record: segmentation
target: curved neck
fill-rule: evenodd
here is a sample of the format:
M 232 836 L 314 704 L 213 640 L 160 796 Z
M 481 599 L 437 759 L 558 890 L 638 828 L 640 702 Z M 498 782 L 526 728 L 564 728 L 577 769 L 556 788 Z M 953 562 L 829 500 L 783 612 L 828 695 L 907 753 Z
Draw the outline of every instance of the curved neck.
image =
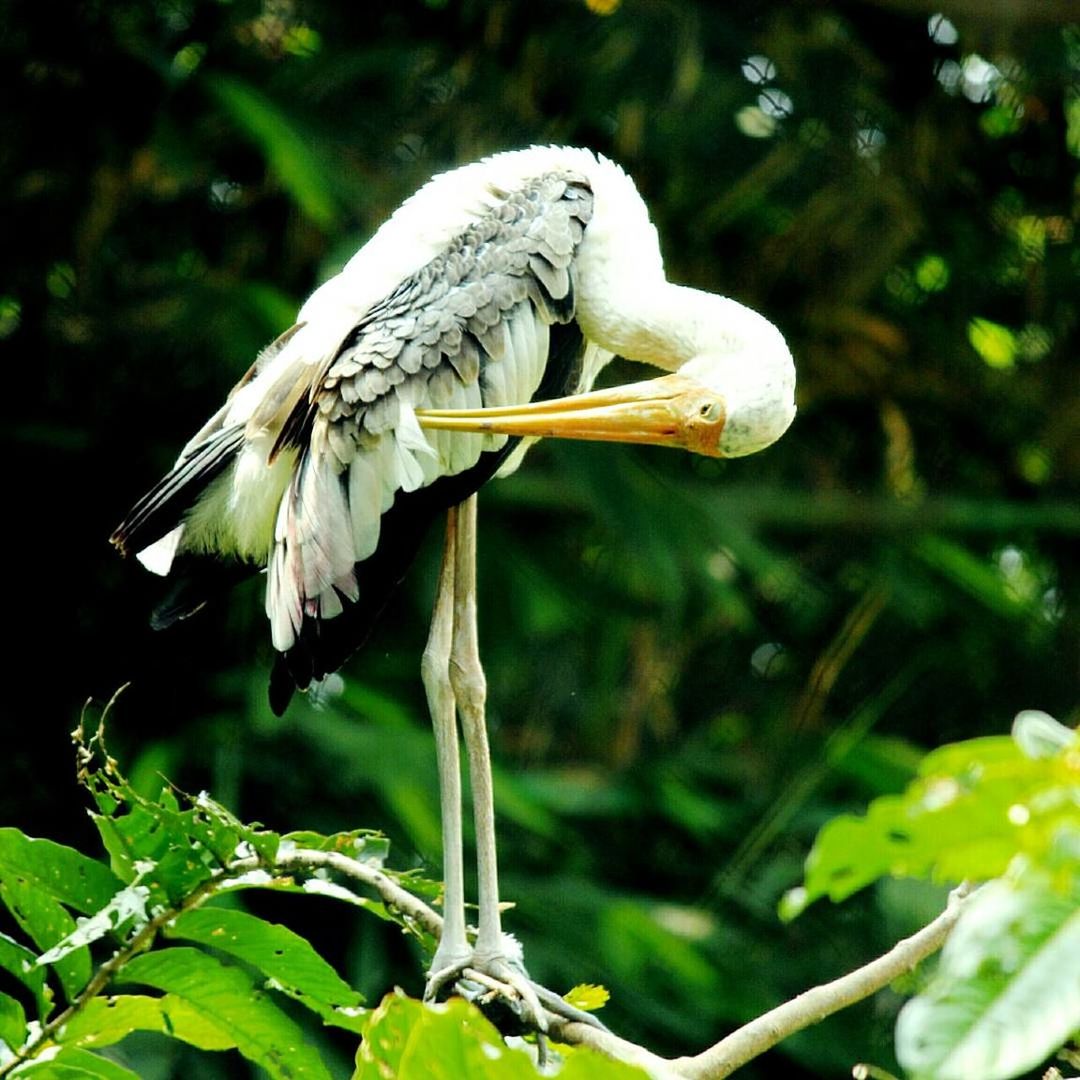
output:
M 616 297 L 610 292 L 580 295 L 578 316 L 586 336 L 607 350 L 631 360 L 647 363 L 674 372 L 695 359 L 710 357 L 717 361 L 726 356 L 752 367 L 768 366 L 791 367 L 791 357 L 780 331 L 764 317 L 737 301 L 689 287 L 672 284 L 662 279 L 651 283 L 626 282 Z
M 579 297 L 578 317 L 586 336 L 607 350 L 630 359 L 684 374 L 721 394 L 726 404 L 725 455 L 740 456 L 770 444 L 788 427 L 794 416 L 795 371 L 792 356 L 779 330 L 762 315 L 733 300 L 664 281 L 621 281 L 621 288 L 612 291 L 610 278 L 607 289 Z

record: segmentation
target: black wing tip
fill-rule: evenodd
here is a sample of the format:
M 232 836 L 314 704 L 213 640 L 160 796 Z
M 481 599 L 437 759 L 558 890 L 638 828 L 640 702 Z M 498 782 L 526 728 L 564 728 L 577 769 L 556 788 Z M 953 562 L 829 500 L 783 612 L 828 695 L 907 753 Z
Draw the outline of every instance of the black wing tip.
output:
M 268 698 L 270 707 L 275 716 L 281 717 L 288 707 L 297 689 L 297 684 L 288 664 L 285 654 L 278 653 L 271 671 L 268 689 Z

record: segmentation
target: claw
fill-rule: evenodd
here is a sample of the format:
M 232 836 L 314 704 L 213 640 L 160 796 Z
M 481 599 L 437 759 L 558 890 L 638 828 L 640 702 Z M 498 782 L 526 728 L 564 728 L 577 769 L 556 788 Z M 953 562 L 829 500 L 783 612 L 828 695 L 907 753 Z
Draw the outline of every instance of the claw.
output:
M 521 961 L 512 954 L 481 957 L 471 954 L 457 957 L 437 968 L 433 965 L 428 975 L 423 998 L 426 1003 L 435 1001 L 452 987 L 463 997 L 484 1010 L 504 1034 L 521 1034 L 532 1031 L 544 1034 L 548 1031 L 547 1012 L 566 1021 L 586 1024 L 602 1031 L 609 1030 L 597 1017 L 570 1004 L 555 992 L 530 979 Z
M 443 990 L 457 981 L 472 959 L 468 956 L 460 960 L 455 961 L 436 970 L 434 967 L 429 971 L 423 995 L 423 1001 L 428 1004 L 438 1000 Z
M 526 1029 L 546 1033 L 548 1025 L 538 996 L 530 979 L 510 961 L 502 957 L 495 957 L 486 961 L 480 966 L 475 958 L 463 973 L 464 979 L 483 985 L 488 991 L 478 996 L 477 1003 L 489 1004 L 499 1001 L 505 1003 L 518 1021 Z

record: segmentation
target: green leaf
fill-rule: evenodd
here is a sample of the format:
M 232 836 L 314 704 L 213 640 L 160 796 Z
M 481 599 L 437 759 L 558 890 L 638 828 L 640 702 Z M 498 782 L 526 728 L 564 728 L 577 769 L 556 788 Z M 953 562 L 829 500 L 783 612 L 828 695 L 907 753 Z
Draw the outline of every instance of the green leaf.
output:
M 865 816 L 841 815 L 823 827 L 807 860 L 804 887 L 790 892 L 782 904 L 783 917 L 791 918 L 820 896 L 841 900 L 882 876 L 916 877 L 945 882 L 967 878 L 984 880 L 1002 875 L 1018 853 L 1038 864 L 1049 863 L 1069 836 L 1080 832 L 1080 777 L 1073 740 L 1059 739 L 1056 753 L 1040 742 L 1035 757 L 1031 747 L 1004 736 L 978 739 L 943 747 L 924 757 L 919 776 L 901 795 L 887 795 L 872 801 Z
M 150 920 L 145 909 L 150 890 L 140 885 L 130 885 L 120 890 L 102 909 L 90 916 L 77 918 L 74 931 L 39 956 L 37 963 L 54 965 L 67 955 L 102 938 L 113 931 L 123 936 L 145 925 Z
M 534 1080 L 539 1074 L 527 1052 L 507 1046 L 495 1028 L 475 1006 L 457 997 L 438 1005 L 427 1005 L 396 992 L 385 997 L 377 1009 L 368 1015 L 363 1041 L 358 1051 L 353 1080 L 382 1080 L 390 1075 L 397 1080 L 501 1080 Z M 641 1069 L 616 1062 L 586 1049 L 564 1048 L 568 1059 L 558 1076 L 579 1080 L 643 1080 L 648 1075 Z
M 65 908 L 50 895 L 22 876 L 12 877 L 0 880 L 0 897 L 19 925 L 42 951 L 46 951 L 77 930 L 75 922 Z M 52 965 L 68 1000 L 72 1000 L 89 980 L 91 973 L 91 961 L 89 951 L 85 946 L 66 953 Z
M 21 1068 L 17 1074 L 20 1078 L 32 1076 L 36 1080 L 139 1080 L 137 1074 L 113 1061 L 80 1049 L 65 1049 L 48 1061 L 32 1063 Z
M 1052 889 L 1048 880 L 1032 875 L 1024 882 L 993 881 L 972 898 L 945 947 L 937 974 L 927 991 L 905 1005 L 897 1025 L 897 1055 L 903 1067 L 916 1077 L 937 1080 L 1007 1080 L 1041 1064 L 1080 1027 L 1080 889 L 1068 895 Z
M 367 864 L 382 867 L 389 853 L 389 841 L 385 835 L 376 831 L 362 829 L 326 835 L 307 830 L 290 832 L 282 835 L 281 841 L 297 848 L 321 851 L 335 851 Z
M 332 191 L 327 181 L 328 169 L 311 150 L 308 141 L 291 118 L 275 103 L 254 87 L 236 78 L 218 74 L 205 77 L 204 84 L 217 102 L 229 115 L 232 120 L 260 149 L 285 188 L 309 217 L 323 229 L 329 230 L 335 223 L 338 213 Z
M 0 933 L 0 969 L 6 970 L 33 993 L 38 1011 L 38 1019 L 44 1021 L 48 1014 L 51 1004 L 51 993 L 47 987 L 45 969 L 36 965 L 36 957 L 34 953 L 5 935 Z
M 563 1051 L 566 1057 L 566 1062 L 558 1074 L 559 1080 L 648 1080 L 648 1074 L 644 1069 L 611 1059 L 595 1051 L 585 1048 L 575 1047 Z
M 575 986 L 564 995 L 564 999 L 570 1004 L 584 1011 L 595 1011 L 604 1007 L 610 999 L 610 992 L 605 986 L 591 984 L 580 984 Z
M 236 1047 L 236 1042 L 227 1028 L 177 995 L 167 994 L 162 997 L 139 995 L 120 995 L 94 998 L 64 1026 L 57 1041 L 63 1044 L 85 1048 L 111 1045 L 135 1031 L 150 1031 L 163 1033 L 205 1050 L 222 1050 Z
M 474 1006 L 459 998 L 437 1005 L 427 1005 L 405 996 L 399 991 L 386 996 L 369 1018 L 362 1043 L 357 1053 L 354 1080 L 382 1080 L 390 1075 L 399 1080 L 448 1080 L 498 1078 L 533 1080 L 538 1074 L 526 1052 L 507 1047 L 495 1027 Z
M 136 878 L 150 890 L 149 906 L 173 906 L 215 875 L 237 856 L 255 854 L 269 861 L 275 856 L 280 840 L 278 834 L 245 824 L 204 793 L 188 799 L 191 805 L 182 810 L 173 791 L 164 789 L 155 804 L 138 796 L 114 770 L 108 777 L 102 772 L 92 774 L 88 781 L 101 803 L 103 788 L 109 813 L 92 815 L 118 874 L 129 882 Z
M 14 1049 L 22 1045 L 26 1037 L 26 1018 L 24 1010 L 19 1002 L 5 994 L 0 993 L 0 1043 L 5 1043 L 9 1048 Z
M 121 976 L 125 982 L 149 985 L 181 998 L 204 1019 L 227 1030 L 241 1053 L 251 1061 L 263 1067 L 271 1076 L 287 1080 L 297 1077 L 329 1080 L 330 1075 L 315 1049 L 305 1042 L 302 1030 L 291 1018 L 274 1004 L 246 973 L 194 948 L 172 947 L 137 957 L 123 968 Z
M 101 909 L 124 884 L 106 866 L 70 848 L 48 840 L 29 838 L 15 828 L 0 828 L 0 881 L 13 877 L 21 878 L 34 888 L 43 891 L 68 907 L 85 914 Z
M 363 1000 L 314 949 L 305 939 L 283 926 L 269 923 L 245 912 L 208 907 L 183 913 L 165 930 L 166 936 L 194 941 L 230 954 L 258 969 L 268 979 L 267 986 L 285 993 L 321 1016 L 326 1023 L 356 1031 L 360 1030 Z

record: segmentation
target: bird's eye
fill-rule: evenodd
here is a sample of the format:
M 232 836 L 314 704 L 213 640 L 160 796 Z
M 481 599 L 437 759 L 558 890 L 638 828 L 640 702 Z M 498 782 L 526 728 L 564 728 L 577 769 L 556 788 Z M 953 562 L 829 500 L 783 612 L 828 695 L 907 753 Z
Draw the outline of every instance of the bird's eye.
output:
M 718 419 L 722 408 L 718 402 L 710 402 L 702 405 L 699 412 L 700 418 L 705 421 L 712 422 Z

